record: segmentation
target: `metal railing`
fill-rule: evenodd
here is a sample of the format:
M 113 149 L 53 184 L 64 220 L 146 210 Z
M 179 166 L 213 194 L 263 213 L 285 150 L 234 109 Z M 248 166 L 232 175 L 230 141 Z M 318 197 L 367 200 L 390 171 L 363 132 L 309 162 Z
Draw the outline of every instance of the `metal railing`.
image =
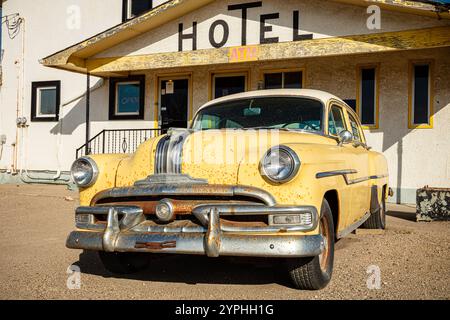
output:
M 139 145 L 147 140 L 163 134 L 164 130 L 160 129 L 115 129 L 113 130 L 104 130 L 88 141 L 88 154 L 107 154 L 130 153 L 134 153 L 137 149 Z M 76 158 L 78 158 L 86 155 L 86 144 L 85 144 L 76 150 Z

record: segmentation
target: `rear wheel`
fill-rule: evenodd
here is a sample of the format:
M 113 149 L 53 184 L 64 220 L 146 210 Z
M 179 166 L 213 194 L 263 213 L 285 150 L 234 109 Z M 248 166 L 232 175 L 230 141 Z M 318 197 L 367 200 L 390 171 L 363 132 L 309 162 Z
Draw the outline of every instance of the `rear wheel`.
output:
M 112 273 L 119 274 L 127 274 L 134 273 L 146 268 L 150 261 L 150 254 L 140 253 L 133 253 L 107 252 L 99 251 L 98 253 L 99 257 L 103 264 L 106 269 Z
M 371 213 L 370 217 L 367 219 L 363 225 L 363 228 L 370 229 L 382 229 L 384 230 L 386 226 L 386 205 L 385 201 L 386 191 L 384 187 L 383 189 L 381 202 L 379 206 L 379 210 L 373 213 Z
M 289 273 L 294 286 L 299 289 L 306 290 L 318 290 L 323 288 L 330 282 L 333 270 L 334 252 L 334 239 L 335 241 L 333 218 L 328 202 L 324 199 L 321 210 L 321 216 L 319 224 L 320 232 L 324 239 L 325 244 L 323 252 L 319 256 L 297 259 L 288 259 L 287 261 Z

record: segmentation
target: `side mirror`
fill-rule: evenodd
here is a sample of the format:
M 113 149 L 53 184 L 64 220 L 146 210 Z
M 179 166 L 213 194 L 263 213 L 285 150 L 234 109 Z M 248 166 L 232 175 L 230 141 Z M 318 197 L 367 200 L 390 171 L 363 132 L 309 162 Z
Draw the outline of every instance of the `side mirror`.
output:
M 338 137 L 339 139 L 339 146 L 341 146 L 345 144 L 351 143 L 353 139 L 353 136 L 351 132 L 347 130 L 343 130 L 345 131 L 340 132 Z

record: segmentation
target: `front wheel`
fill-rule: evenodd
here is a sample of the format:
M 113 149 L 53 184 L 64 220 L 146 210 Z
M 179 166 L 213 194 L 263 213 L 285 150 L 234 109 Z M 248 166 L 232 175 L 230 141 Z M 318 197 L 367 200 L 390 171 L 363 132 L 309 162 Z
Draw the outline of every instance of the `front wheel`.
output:
M 289 275 L 294 285 L 297 289 L 308 290 L 318 290 L 327 286 L 331 279 L 333 269 L 334 253 L 334 241 L 335 239 L 333 217 L 328 202 L 324 199 L 321 209 L 319 228 L 320 232 L 324 239 L 324 250 L 319 256 L 296 259 L 295 258 L 287 260 Z
M 150 261 L 150 254 L 140 253 L 133 253 L 107 252 L 99 251 L 98 253 L 99 257 L 102 262 L 105 269 L 115 274 L 129 274 L 134 273 L 146 268 Z
M 386 203 L 385 199 L 386 195 L 386 191 L 384 187 L 382 194 L 382 199 L 379 208 L 376 212 L 371 213 L 370 217 L 364 222 L 363 227 L 363 228 L 370 229 L 380 229 L 384 230 L 386 227 Z

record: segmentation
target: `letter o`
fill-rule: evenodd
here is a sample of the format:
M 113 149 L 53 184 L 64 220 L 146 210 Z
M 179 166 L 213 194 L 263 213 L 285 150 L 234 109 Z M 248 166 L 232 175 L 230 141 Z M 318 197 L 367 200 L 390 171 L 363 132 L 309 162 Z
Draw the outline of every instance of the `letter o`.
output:
M 218 20 L 214 22 L 213 22 L 209 30 L 209 40 L 211 45 L 215 48 L 220 48 L 224 46 L 228 40 L 229 36 L 229 27 L 225 20 Z M 220 42 L 216 42 L 215 37 L 214 38 L 216 27 L 219 26 L 219 25 L 223 27 L 224 34 L 222 39 Z

